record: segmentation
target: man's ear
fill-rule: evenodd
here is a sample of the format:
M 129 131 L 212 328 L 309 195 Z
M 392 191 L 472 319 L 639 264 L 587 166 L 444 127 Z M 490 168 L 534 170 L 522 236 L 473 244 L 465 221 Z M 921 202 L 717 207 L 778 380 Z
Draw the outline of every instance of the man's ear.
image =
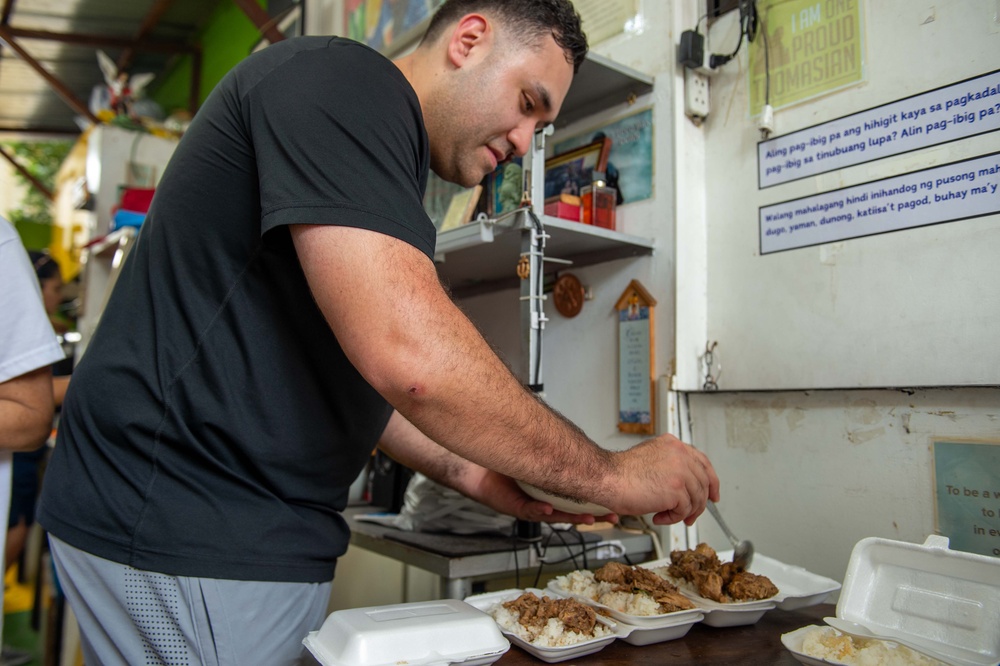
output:
M 482 15 L 473 13 L 465 16 L 460 19 L 452 31 L 447 47 L 447 54 L 449 63 L 456 68 L 460 68 L 484 56 L 492 44 L 494 37 L 493 29 L 489 20 Z

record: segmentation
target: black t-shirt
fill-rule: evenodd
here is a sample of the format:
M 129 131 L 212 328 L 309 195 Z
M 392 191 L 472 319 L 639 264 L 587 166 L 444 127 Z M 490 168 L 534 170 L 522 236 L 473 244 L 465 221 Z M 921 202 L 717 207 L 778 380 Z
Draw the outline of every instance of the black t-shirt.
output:
M 139 568 L 171 574 L 246 580 L 317 582 L 332 578 L 336 558 L 346 550 L 350 531 L 339 513 L 346 505 L 348 488 L 365 464 L 392 410 L 349 362 L 311 296 L 286 225 L 327 224 L 365 228 L 398 237 L 433 257 L 435 231 L 421 204 L 429 166 L 429 151 L 418 100 L 405 78 L 392 63 L 368 48 L 342 38 L 306 37 L 281 42 L 246 59 L 224 78 L 196 117 L 168 165 L 135 246 L 73 380 L 62 414 L 58 442 L 44 484 L 38 520 L 58 538 L 93 554 Z

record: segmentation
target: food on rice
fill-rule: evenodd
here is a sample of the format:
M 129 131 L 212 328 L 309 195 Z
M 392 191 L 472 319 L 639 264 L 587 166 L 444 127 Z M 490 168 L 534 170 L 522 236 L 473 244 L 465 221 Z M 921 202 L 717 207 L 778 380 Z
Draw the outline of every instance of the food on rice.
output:
M 654 572 L 676 583 L 686 590 L 695 593 L 704 598 L 723 603 L 768 599 L 778 594 L 779 590 L 768 577 L 751 573 L 736 566 L 733 562 L 721 563 L 715 551 L 705 543 L 701 543 L 693 550 L 671 551 L 671 564 L 667 567 L 653 569 Z
M 895 643 L 890 640 L 866 639 L 843 634 L 832 627 L 818 627 L 805 634 L 801 653 L 814 657 L 850 666 L 944 666 L 942 662 Z
M 540 598 L 532 592 L 525 592 L 516 599 L 495 605 L 488 612 L 502 628 L 537 647 L 562 647 L 613 634 L 610 629 L 597 621 L 594 609 L 574 599 L 554 599 L 544 596 Z
M 680 593 L 674 585 L 644 568 L 611 562 L 593 572 L 586 570 L 579 570 L 555 578 L 555 584 L 567 593 L 585 597 L 619 612 L 630 615 L 643 616 L 657 615 L 695 608 L 694 604 Z

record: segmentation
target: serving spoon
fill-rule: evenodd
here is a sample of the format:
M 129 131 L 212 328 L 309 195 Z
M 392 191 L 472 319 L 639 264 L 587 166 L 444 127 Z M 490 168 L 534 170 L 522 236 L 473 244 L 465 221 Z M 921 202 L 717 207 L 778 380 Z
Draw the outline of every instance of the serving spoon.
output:
M 751 541 L 738 539 L 726 524 L 717 508 L 710 499 L 707 503 L 707 508 L 721 528 L 734 548 L 733 562 L 739 569 L 748 570 L 752 561 L 754 553 L 754 549 Z

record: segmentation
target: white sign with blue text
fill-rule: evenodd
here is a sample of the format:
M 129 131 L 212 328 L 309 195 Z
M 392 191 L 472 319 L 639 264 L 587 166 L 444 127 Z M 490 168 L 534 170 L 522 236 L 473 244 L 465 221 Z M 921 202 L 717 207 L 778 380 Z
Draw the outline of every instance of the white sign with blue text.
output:
M 763 254 L 888 232 L 1000 213 L 1000 152 L 901 175 L 759 208 L 760 249 Z
M 1000 70 L 986 74 L 764 141 L 758 143 L 758 182 L 761 189 L 806 177 L 871 161 L 1000 129 Z

